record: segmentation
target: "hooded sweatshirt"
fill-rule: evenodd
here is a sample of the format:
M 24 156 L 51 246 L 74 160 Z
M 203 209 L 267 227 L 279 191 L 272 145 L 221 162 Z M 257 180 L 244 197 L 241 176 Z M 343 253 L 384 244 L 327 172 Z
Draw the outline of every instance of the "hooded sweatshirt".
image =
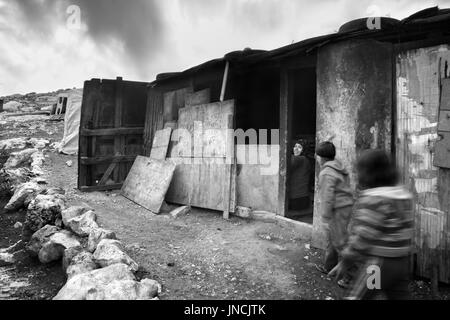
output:
M 321 169 L 319 176 L 319 204 L 322 220 L 327 221 L 333 219 L 335 210 L 340 208 L 352 206 L 354 202 L 353 194 L 350 187 L 350 181 L 348 173 L 341 163 L 341 162 L 335 159 L 335 160 L 326 162 Z
M 411 249 L 413 233 L 413 207 L 412 196 L 403 186 L 396 186 L 392 187 L 383 187 L 368 189 L 362 192 L 355 205 L 354 215 L 350 227 L 350 234 L 347 246 L 342 253 L 343 259 L 349 263 L 352 261 L 358 261 L 361 257 L 373 256 L 389 258 L 405 257 L 410 253 Z

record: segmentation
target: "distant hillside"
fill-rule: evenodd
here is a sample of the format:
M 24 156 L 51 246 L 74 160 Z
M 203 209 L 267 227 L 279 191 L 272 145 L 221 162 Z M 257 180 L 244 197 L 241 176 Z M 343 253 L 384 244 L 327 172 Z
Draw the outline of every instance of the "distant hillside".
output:
M 75 89 L 60 89 L 56 91 L 45 93 L 37 93 L 33 92 L 22 95 L 20 94 L 16 94 L 8 96 L 0 97 L 4 104 L 3 108 L 5 112 L 24 111 L 24 112 L 37 111 L 50 107 L 57 102 L 58 96 L 60 94 L 69 94 L 73 92 L 82 92 L 83 89 L 73 88 Z

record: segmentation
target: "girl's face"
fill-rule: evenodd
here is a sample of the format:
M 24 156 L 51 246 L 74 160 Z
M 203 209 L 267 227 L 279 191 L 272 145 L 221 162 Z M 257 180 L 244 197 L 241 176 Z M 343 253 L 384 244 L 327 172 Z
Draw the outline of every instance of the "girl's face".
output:
M 303 147 L 299 144 L 297 144 L 299 143 L 295 144 L 293 151 L 295 156 L 297 156 L 301 155 L 302 151 L 303 151 Z

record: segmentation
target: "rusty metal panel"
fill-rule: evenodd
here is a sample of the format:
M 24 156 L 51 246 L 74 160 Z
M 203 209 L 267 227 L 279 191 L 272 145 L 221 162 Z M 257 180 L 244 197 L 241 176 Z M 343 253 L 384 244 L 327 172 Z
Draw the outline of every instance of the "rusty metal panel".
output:
M 439 155 L 438 128 L 440 93 L 440 86 L 442 79 L 448 76 L 446 66 L 450 60 L 450 46 L 446 45 L 416 49 L 400 53 L 396 58 L 397 98 L 397 134 L 397 162 L 402 174 L 403 182 L 408 185 L 415 195 L 415 249 L 417 256 L 416 270 L 419 276 L 430 277 L 434 266 L 438 265 L 440 281 L 450 283 L 450 258 L 448 252 L 450 248 L 449 198 L 450 170 L 436 167 L 433 163 Z

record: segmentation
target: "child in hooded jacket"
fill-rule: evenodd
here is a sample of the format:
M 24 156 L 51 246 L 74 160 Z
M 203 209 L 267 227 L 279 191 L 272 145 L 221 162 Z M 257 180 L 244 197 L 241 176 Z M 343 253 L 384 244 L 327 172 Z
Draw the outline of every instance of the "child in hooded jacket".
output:
M 352 215 L 352 211 L 354 200 L 352 191 L 350 187 L 350 182 L 349 175 L 347 171 L 339 160 L 335 159 L 336 153 L 335 146 L 329 141 L 320 143 L 316 149 L 316 157 L 321 167 L 318 184 L 319 190 L 319 210 L 327 235 L 327 243 L 324 262 L 323 266 L 316 264 L 316 268 L 323 273 L 329 273 L 339 262 L 342 250 L 347 242 L 348 237 L 348 233 L 347 229 Z M 345 287 L 349 279 L 345 279 L 338 284 Z

